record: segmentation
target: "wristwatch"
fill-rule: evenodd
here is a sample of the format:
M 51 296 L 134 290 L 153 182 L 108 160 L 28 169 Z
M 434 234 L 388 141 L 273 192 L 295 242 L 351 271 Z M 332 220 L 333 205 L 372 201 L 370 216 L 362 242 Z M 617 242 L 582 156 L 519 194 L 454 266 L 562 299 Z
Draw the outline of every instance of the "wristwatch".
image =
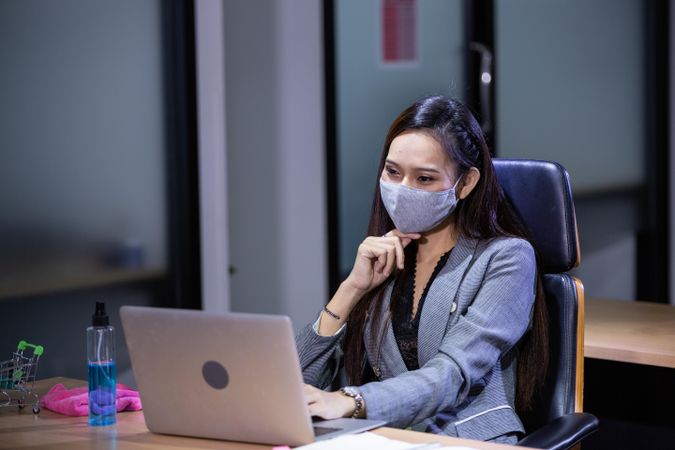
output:
M 354 418 L 358 418 L 363 416 L 364 409 L 365 405 L 365 401 L 360 393 L 356 388 L 352 387 L 343 387 L 339 389 L 343 395 L 353 398 L 356 404 L 356 407 L 351 417 Z

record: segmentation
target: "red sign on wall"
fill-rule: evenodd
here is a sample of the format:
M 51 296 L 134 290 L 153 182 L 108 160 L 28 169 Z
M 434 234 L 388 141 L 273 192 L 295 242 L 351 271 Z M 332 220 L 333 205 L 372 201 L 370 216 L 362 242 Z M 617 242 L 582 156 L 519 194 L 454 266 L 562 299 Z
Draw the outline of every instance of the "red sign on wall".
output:
M 382 61 L 385 63 L 408 63 L 417 61 L 417 0 L 382 0 L 381 7 L 381 47 Z

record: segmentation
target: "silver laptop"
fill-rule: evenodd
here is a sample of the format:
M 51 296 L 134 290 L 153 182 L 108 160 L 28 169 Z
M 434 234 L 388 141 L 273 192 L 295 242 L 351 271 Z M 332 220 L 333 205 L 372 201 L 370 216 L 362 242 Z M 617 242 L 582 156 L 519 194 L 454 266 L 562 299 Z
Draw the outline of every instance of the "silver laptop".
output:
M 213 314 L 201 311 L 125 306 L 120 309 L 124 333 L 143 406 L 146 425 L 151 432 L 238 441 L 296 446 L 346 433 L 356 433 L 384 425 L 381 421 L 346 419 L 312 422 L 304 400 L 302 376 L 290 319 L 285 316 L 231 313 Z

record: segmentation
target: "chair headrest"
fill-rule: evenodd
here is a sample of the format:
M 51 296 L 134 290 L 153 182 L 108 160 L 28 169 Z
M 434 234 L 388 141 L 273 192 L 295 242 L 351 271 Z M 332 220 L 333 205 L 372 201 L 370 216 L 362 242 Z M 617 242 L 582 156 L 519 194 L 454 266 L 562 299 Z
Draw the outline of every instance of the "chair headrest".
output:
M 497 178 L 506 195 L 529 232 L 533 245 L 539 254 L 546 273 L 558 273 L 565 272 L 578 265 L 580 257 L 576 217 L 568 173 L 559 163 L 545 161 L 504 159 L 494 158 L 493 162 Z

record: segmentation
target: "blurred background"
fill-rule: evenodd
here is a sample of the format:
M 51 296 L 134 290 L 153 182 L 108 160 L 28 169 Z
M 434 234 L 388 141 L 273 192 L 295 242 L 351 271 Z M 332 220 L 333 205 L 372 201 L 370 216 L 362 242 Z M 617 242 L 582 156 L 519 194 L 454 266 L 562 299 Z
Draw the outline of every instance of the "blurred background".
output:
M 133 383 L 117 311 L 124 304 L 288 314 L 297 328 L 312 320 L 350 269 L 358 245 L 365 236 L 379 156 L 388 125 L 401 110 L 424 95 L 447 94 L 465 101 L 478 116 L 495 157 L 557 160 L 570 171 L 582 246 L 582 264 L 574 272 L 585 284 L 586 297 L 667 303 L 675 301 L 673 284 L 672 201 L 670 130 L 674 128 L 671 93 L 672 2 L 652 0 L 191 0 L 1 0 L 0 11 L 0 360 L 10 356 L 20 338 L 46 346 L 38 376 L 86 377 L 85 334 L 96 301 L 105 301 L 118 334 L 120 381 Z

